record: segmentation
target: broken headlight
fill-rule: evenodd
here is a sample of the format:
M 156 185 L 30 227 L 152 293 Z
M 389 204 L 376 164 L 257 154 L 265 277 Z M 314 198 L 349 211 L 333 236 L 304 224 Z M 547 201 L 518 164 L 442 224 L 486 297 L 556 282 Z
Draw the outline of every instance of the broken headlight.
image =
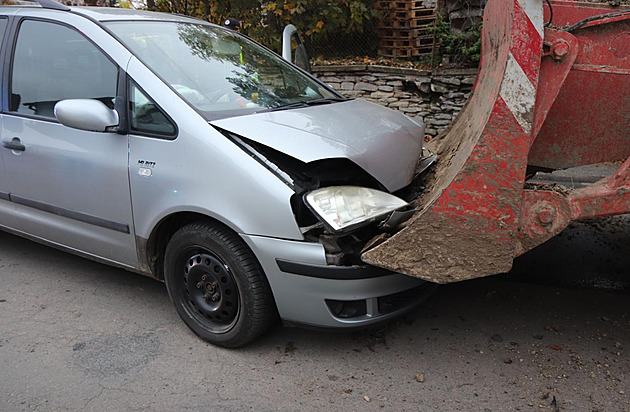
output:
M 304 195 L 304 201 L 316 216 L 330 229 L 334 232 L 345 232 L 384 218 L 389 214 L 408 205 L 405 201 L 385 192 L 363 187 L 351 186 L 334 186 L 314 190 Z

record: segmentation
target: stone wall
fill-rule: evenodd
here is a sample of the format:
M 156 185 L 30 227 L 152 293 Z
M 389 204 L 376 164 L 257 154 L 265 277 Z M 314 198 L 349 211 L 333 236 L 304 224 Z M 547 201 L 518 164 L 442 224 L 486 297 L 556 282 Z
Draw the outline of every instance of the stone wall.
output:
M 412 69 L 370 65 L 357 65 L 355 66 L 321 66 L 313 68 L 313 74 L 345 96 L 365 99 L 402 112 L 411 117 L 417 118 L 427 125 L 426 134 L 436 136 L 448 126 L 464 105 L 471 92 L 476 76 L 476 70 L 423 71 Z

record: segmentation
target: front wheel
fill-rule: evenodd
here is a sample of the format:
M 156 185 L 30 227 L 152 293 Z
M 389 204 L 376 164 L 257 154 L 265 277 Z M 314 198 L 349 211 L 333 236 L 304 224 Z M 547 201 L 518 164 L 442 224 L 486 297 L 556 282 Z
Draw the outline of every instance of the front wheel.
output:
M 179 315 L 192 331 L 208 342 L 225 347 L 240 347 L 250 342 L 270 328 L 276 317 L 276 310 L 270 288 L 262 269 L 251 251 L 239 236 L 225 227 L 215 222 L 198 222 L 183 227 L 174 234 L 167 246 L 165 256 L 165 282 L 170 297 L 174 304 Z

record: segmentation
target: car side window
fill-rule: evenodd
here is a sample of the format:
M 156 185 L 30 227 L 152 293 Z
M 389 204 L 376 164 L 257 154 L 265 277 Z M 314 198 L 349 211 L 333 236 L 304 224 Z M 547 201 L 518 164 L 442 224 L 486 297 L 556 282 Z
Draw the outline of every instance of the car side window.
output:
M 176 128 L 173 123 L 151 98 L 146 95 L 132 80 L 129 85 L 129 95 L 130 125 L 132 131 L 154 135 L 163 135 L 167 137 L 173 137 L 176 133 Z
M 66 99 L 97 99 L 113 110 L 116 94 L 118 70 L 115 64 L 106 57 L 99 49 L 76 30 L 60 24 L 36 20 L 26 20 L 21 23 L 14 52 L 11 81 L 10 111 L 26 114 L 54 118 L 54 106 L 58 101 Z

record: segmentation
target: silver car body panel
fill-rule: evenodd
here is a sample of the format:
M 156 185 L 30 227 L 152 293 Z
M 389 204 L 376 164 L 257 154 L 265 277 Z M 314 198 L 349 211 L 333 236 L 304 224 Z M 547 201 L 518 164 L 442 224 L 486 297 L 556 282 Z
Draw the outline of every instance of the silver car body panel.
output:
M 349 101 L 289 110 L 280 110 L 218 120 L 211 123 L 216 126 L 273 148 L 307 163 L 326 158 L 348 158 L 364 169 L 391 191 L 397 190 L 409 184 L 413 178 L 417 161 L 421 154 L 424 135 L 424 125 L 416 122 L 403 114 L 363 100 L 358 99 Z
M 4 164 L 4 156 L 11 156 L 11 153 L 4 154 L 5 150 L 0 150 L 0 226 L 11 228 L 17 228 L 17 223 L 15 205 L 11 202 L 9 197 L 10 189 L 10 180 L 7 174 Z M 0 139 L 4 140 L 4 136 L 2 133 L 2 129 L 0 126 Z M 0 124 L 4 116 L 0 114 Z
M 59 244 L 124 265 L 137 267 L 137 259 L 128 178 L 128 142 L 126 137 L 112 133 L 88 132 L 69 128 L 48 119 L 39 119 L 9 114 L 5 114 L 2 119 L 2 138 L 18 139 L 25 147 L 24 152 L 3 150 L 4 167 L 10 178 L 8 188 L 17 212 L 17 230 L 47 241 Z M 14 14 L 33 18 L 50 19 L 53 14 L 55 19 L 72 26 L 94 42 L 119 66 L 125 66 L 131 54 L 106 32 L 88 19 L 66 12 L 27 7 L 19 10 Z
M 98 21 L 102 21 L 117 20 L 121 21 L 128 20 L 144 20 L 155 21 L 155 20 L 180 22 L 199 23 L 200 20 L 194 18 L 176 14 L 153 12 L 148 12 L 140 10 L 134 10 L 121 8 L 107 7 L 71 7 L 72 11 L 81 14 Z
M 346 300 L 372 299 L 408 290 L 422 284 L 421 280 L 396 274 L 353 280 L 325 279 L 281 272 L 275 259 L 284 259 L 309 265 L 327 266 L 322 244 L 305 241 L 289 204 L 294 192 L 275 175 L 218 131 L 213 125 L 276 149 L 305 162 L 331 158 L 348 158 L 371 174 L 390 190 L 401 188 L 411 181 L 422 144 L 424 126 L 400 114 L 360 100 L 223 119 L 210 124 L 168 86 L 106 31 L 80 14 L 99 20 L 165 20 L 197 22 L 180 16 L 134 12 L 109 8 L 73 9 L 78 14 L 35 7 L 6 8 L 3 13 L 51 19 L 73 26 L 91 40 L 136 82 L 177 125 L 178 135 L 171 140 L 132 134 L 97 133 L 68 128 L 50 119 L 45 120 L 11 113 L 0 115 L 2 140 L 18 137 L 27 149 L 23 152 L 1 149 L 0 225 L 12 232 L 85 256 L 136 271 L 148 270 L 135 241 L 146 242 L 160 222 L 176 213 L 193 212 L 216 219 L 239 233 L 255 254 L 267 275 L 281 316 L 284 320 L 331 327 L 342 327 L 368 324 L 395 316 L 397 312 L 381 315 L 372 313 L 353 319 L 340 319 L 332 315 L 325 303 L 325 299 Z
M 119 116 L 117 111 L 109 109 L 105 104 L 100 101 L 91 99 L 68 99 L 57 103 L 54 107 L 54 113 L 59 122 L 66 126 L 86 130 L 102 132 L 107 130 L 111 127 L 117 127 L 120 121 Z
M 2 122 L 3 134 L 20 138 L 26 149 L 23 153 L 5 155 L 5 168 L 11 177 L 9 185 L 12 200 L 17 210 L 18 230 L 46 240 L 58 243 L 128 265 L 133 265 L 137 260 L 127 170 L 127 140 L 125 136 L 81 131 L 68 128 L 57 123 L 7 115 Z
M 133 58 L 126 69 L 130 77 L 137 80 L 162 109 L 178 122 L 179 136 L 173 141 L 132 135 L 129 144 L 129 171 L 136 230 L 137 235 L 146 238 L 160 221 L 173 213 L 190 211 L 210 216 L 226 224 L 239 233 L 302 240 L 302 235 L 293 216 L 289 201 L 294 192 L 284 184 L 272 173 L 253 159 L 209 124 L 138 60 Z M 147 169 L 146 162 L 152 163 L 150 175 L 140 173 L 140 169 Z
M 326 299 L 349 301 L 378 298 L 407 290 L 425 284 L 423 280 L 403 275 L 397 274 L 364 279 L 347 280 L 327 279 L 284 273 L 278 267 L 275 259 L 283 259 L 315 265 L 326 265 L 324 250 L 320 244 L 251 236 L 242 236 L 251 249 L 257 251 L 257 256 L 269 281 L 273 292 L 280 317 L 285 321 L 335 328 L 362 325 L 378 322 L 397 316 L 399 312 L 380 314 L 376 313 L 354 318 L 343 319 L 333 316 L 325 303 Z

